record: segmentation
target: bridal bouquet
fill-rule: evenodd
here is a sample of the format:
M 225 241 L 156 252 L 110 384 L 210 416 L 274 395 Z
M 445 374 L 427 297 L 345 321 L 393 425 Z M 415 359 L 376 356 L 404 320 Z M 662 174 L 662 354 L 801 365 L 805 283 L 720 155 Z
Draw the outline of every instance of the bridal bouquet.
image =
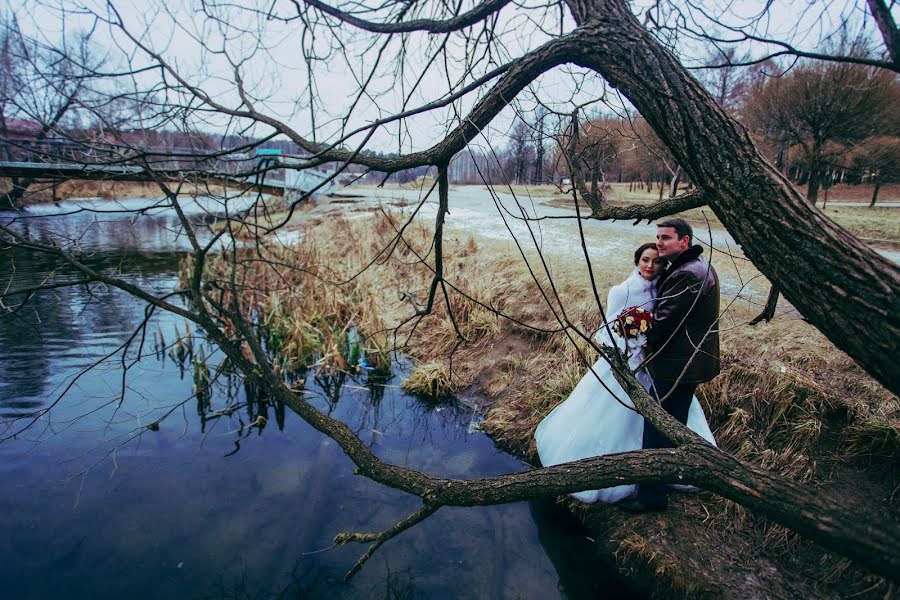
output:
M 613 324 L 613 331 L 628 342 L 631 341 L 638 343 L 635 345 L 642 345 L 646 342 L 646 338 L 645 334 L 652 328 L 654 320 L 652 314 L 648 311 L 638 307 L 632 306 L 624 309 L 618 316 Z M 627 344 L 631 346 L 636 344 Z

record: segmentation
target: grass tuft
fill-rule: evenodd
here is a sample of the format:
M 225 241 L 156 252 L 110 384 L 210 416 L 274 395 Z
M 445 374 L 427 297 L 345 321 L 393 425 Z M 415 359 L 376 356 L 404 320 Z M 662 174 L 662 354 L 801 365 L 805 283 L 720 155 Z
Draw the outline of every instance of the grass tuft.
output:
M 452 392 L 450 373 L 446 366 L 437 362 L 430 362 L 415 368 L 408 378 L 402 382 L 401 388 L 412 394 L 434 400 L 442 400 L 448 397 Z

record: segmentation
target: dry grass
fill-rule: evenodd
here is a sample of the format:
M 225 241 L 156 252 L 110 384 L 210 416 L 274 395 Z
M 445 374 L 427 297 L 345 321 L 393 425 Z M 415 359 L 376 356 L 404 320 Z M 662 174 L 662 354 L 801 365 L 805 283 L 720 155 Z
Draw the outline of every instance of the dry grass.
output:
M 686 572 L 686 563 L 680 560 L 672 553 L 674 549 L 663 550 L 656 541 L 635 532 L 620 540 L 614 554 L 617 562 L 621 564 L 628 564 L 631 569 L 644 573 L 652 573 L 659 581 L 664 581 L 669 592 L 666 597 L 703 597 L 702 590 L 695 585 L 696 579 Z
M 386 356 L 392 347 L 403 351 L 420 365 L 404 386 L 436 396 L 465 389 L 481 395 L 492 402 L 482 427 L 504 448 L 534 459 L 533 432 L 540 420 L 569 394 L 595 356 L 582 340 L 574 344 L 563 332 L 536 331 L 495 313 L 547 330 L 559 326 L 540 294 L 550 286 L 542 278 L 535 284 L 509 245 L 462 236 L 444 242 L 450 311 L 439 292 L 432 314 L 417 321 L 410 298 L 423 305 L 432 274 L 417 257 L 426 257 L 432 265 L 430 225 L 415 222 L 404 231 L 404 240 L 389 253 L 382 252 L 400 224 L 400 215 L 372 213 L 310 225 L 298 247 L 271 250 L 280 262 L 295 266 L 290 270 L 254 267 L 254 284 L 261 289 L 247 298 L 247 305 L 259 310 L 286 364 L 311 360 L 339 369 L 350 321 L 358 325 L 367 355 Z M 870 485 L 891 486 L 891 481 L 876 481 L 879 465 L 891 465 L 900 458 L 900 403 L 812 327 L 787 311 L 772 323 L 751 327 L 744 325 L 758 309 L 746 306 L 730 309 L 728 330 L 723 334 L 723 374 L 697 391 L 721 449 L 798 482 L 840 484 L 843 464 L 863 472 L 874 463 Z M 705 497 L 703 501 L 684 502 L 685 518 L 748 541 L 748 552 L 762 552 L 771 559 L 789 560 L 810 547 L 795 535 L 722 498 Z M 593 298 L 576 264 L 555 271 L 554 281 L 572 322 L 583 332 L 594 332 L 599 320 Z M 620 557 L 662 571 L 667 583 L 689 589 L 691 579 L 677 562 L 658 554 L 648 540 L 637 534 L 620 543 Z M 596 267 L 601 295 L 625 274 L 617 260 Z M 467 340 L 460 345 L 457 328 Z
M 278 280 L 266 269 L 255 269 L 256 276 L 268 278 L 256 286 L 271 292 L 253 296 L 272 332 L 276 344 L 291 364 L 327 349 L 344 348 L 348 322 L 357 323 L 369 347 L 385 355 L 388 349 L 399 349 L 429 368 L 421 389 L 430 388 L 437 372 L 444 372 L 454 391 L 473 386 L 494 403 L 483 425 L 498 441 L 527 456 L 533 452 L 532 433 L 538 422 L 571 391 L 595 356 L 583 340 L 574 344 L 563 332 L 543 333 L 518 325 L 500 314 L 542 329 L 556 329 L 559 325 L 540 294 L 550 289 L 543 277 L 534 282 L 506 243 L 477 241 L 470 236 L 445 241 L 444 263 L 449 303 L 438 293 L 431 316 L 415 319 L 411 297 L 420 308 L 425 302 L 432 273 L 417 257 L 427 257 L 431 264 L 432 239 L 429 224 L 413 222 L 390 253 L 384 251 L 402 223 L 400 214 L 373 213 L 349 219 L 338 218 L 310 227 L 299 247 L 277 249 L 278 260 L 299 268 Z M 731 307 L 728 322 L 736 324 L 723 335 L 723 374 L 698 391 L 723 449 L 796 480 L 805 482 L 815 475 L 815 461 L 808 458 L 817 452 L 825 435 L 843 457 L 897 457 L 900 410 L 896 400 L 806 322 L 786 317 L 755 327 L 744 326 L 755 309 Z M 554 284 L 574 325 L 584 332 L 594 332 L 599 321 L 593 298 L 575 266 L 555 272 Z M 620 265 L 596 265 L 601 295 L 622 276 Z M 731 277 L 732 264 L 719 264 L 720 276 Z M 514 351 L 502 346 L 509 339 L 519 340 Z M 325 282 L 351 280 L 339 286 Z
M 811 326 L 801 320 L 785 320 L 729 332 L 723 339 L 723 373 L 698 391 L 720 448 L 796 482 L 822 482 L 834 477 L 835 463 L 868 463 L 873 460 L 889 463 L 900 459 L 897 440 L 900 433 L 900 403 Z M 705 504 L 709 521 L 724 527 L 739 526 L 771 555 L 786 555 L 796 551 L 800 540 L 797 535 L 762 518 L 750 515 L 741 507 L 720 497 Z M 696 506 L 697 517 L 703 515 Z
M 401 385 L 402 389 L 413 394 L 430 400 L 439 401 L 448 397 L 452 391 L 449 369 L 443 363 L 434 361 L 418 366 Z
M 156 183 L 126 182 L 96 181 L 83 181 L 71 180 L 60 184 L 57 188 L 57 196 L 62 199 L 69 198 L 99 197 L 104 198 L 162 198 L 164 195 Z
M 518 196 L 525 198 L 532 197 L 550 197 L 571 198 L 571 193 L 566 185 L 562 189 L 558 186 L 549 184 L 535 185 L 515 185 L 507 186 L 503 185 L 495 185 L 494 188 L 498 193 L 513 193 Z

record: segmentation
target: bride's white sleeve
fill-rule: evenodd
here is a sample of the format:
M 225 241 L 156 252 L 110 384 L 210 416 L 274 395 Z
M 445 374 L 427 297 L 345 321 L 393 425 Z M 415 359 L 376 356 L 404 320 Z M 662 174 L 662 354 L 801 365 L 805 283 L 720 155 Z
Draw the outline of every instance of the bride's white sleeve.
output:
M 617 345 L 621 348 L 624 348 L 624 340 L 614 333 L 611 333 L 612 324 L 626 306 L 628 295 L 628 288 L 627 284 L 619 284 L 611 288 L 609 292 L 605 309 L 606 318 L 610 328 L 609 332 L 603 323 L 594 336 L 596 342 L 606 345 Z

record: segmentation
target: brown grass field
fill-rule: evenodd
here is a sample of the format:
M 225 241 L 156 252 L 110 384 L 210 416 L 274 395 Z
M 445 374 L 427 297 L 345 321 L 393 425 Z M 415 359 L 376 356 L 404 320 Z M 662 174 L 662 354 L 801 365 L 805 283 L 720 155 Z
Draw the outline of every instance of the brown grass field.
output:
M 535 461 L 533 431 L 541 419 L 570 392 L 596 355 L 583 343 L 572 343 L 559 328 L 542 295 L 551 291 L 546 276 L 530 277 L 517 253 L 507 243 L 478 239 L 460 232 L 445 241 L 445 273 L 455 328 L 445 303 L 438 300 L 431 315 L 416 323 L 407 293 L 423 304 L 432 273 L 420 260 L 433 264 L 430 224 L 414 222 L 405 229 L 401 242 L 389 243 L 403 223 L 401 213 L 387 211 L 305 222 L 302 244 L 270 249 L 271 256 L 296 268 L 285 271 L 248 263 L 251 280 L 259 290 L 246 300 L 267 315 L 267 329 L 286 369 L 316 360 L 317 369 L 346 369 L 346 333 L 351 322 L 359 325 L 371 362 L 388 362 L 392 348 L 400 350 L 419 364 L 403 387 L 426 395 L 446 388 L 468 397 L 477 396 L 486 415 L 483 428 L 502 448 Z M 786 304 L 773 322 L 753 327 L 746 324 L 759 308 L 740 302 L 732 304 L 723 318 L 723 373 L 698 391 L 720 448 L 793 480 L 835 492 L 860 505 L 860 518 L 876 523 L 883 518 L 896 519 L 897 466 L 900 460 L 900 403 Z M 559 500 L 588 526 L 601 556 L 614 561 L 638 588 L 661 597 L 889 597 L 894 593 L 889 584 L 731 502 L 706 493 L 674 494 L 670 509 L 664 514 L 633 516 L 614 507 Z M 592 333 L 600 323 L 596 303 L 578 266 L 554 266 L 554 284 L 572 322 L 585 333 Z M 626 253 L 595 267 L 601 297 L 630 270 Z M 722 265 L 722 279 L 737 276 Z M 458 346 L 457 328 L 467 341 Z

